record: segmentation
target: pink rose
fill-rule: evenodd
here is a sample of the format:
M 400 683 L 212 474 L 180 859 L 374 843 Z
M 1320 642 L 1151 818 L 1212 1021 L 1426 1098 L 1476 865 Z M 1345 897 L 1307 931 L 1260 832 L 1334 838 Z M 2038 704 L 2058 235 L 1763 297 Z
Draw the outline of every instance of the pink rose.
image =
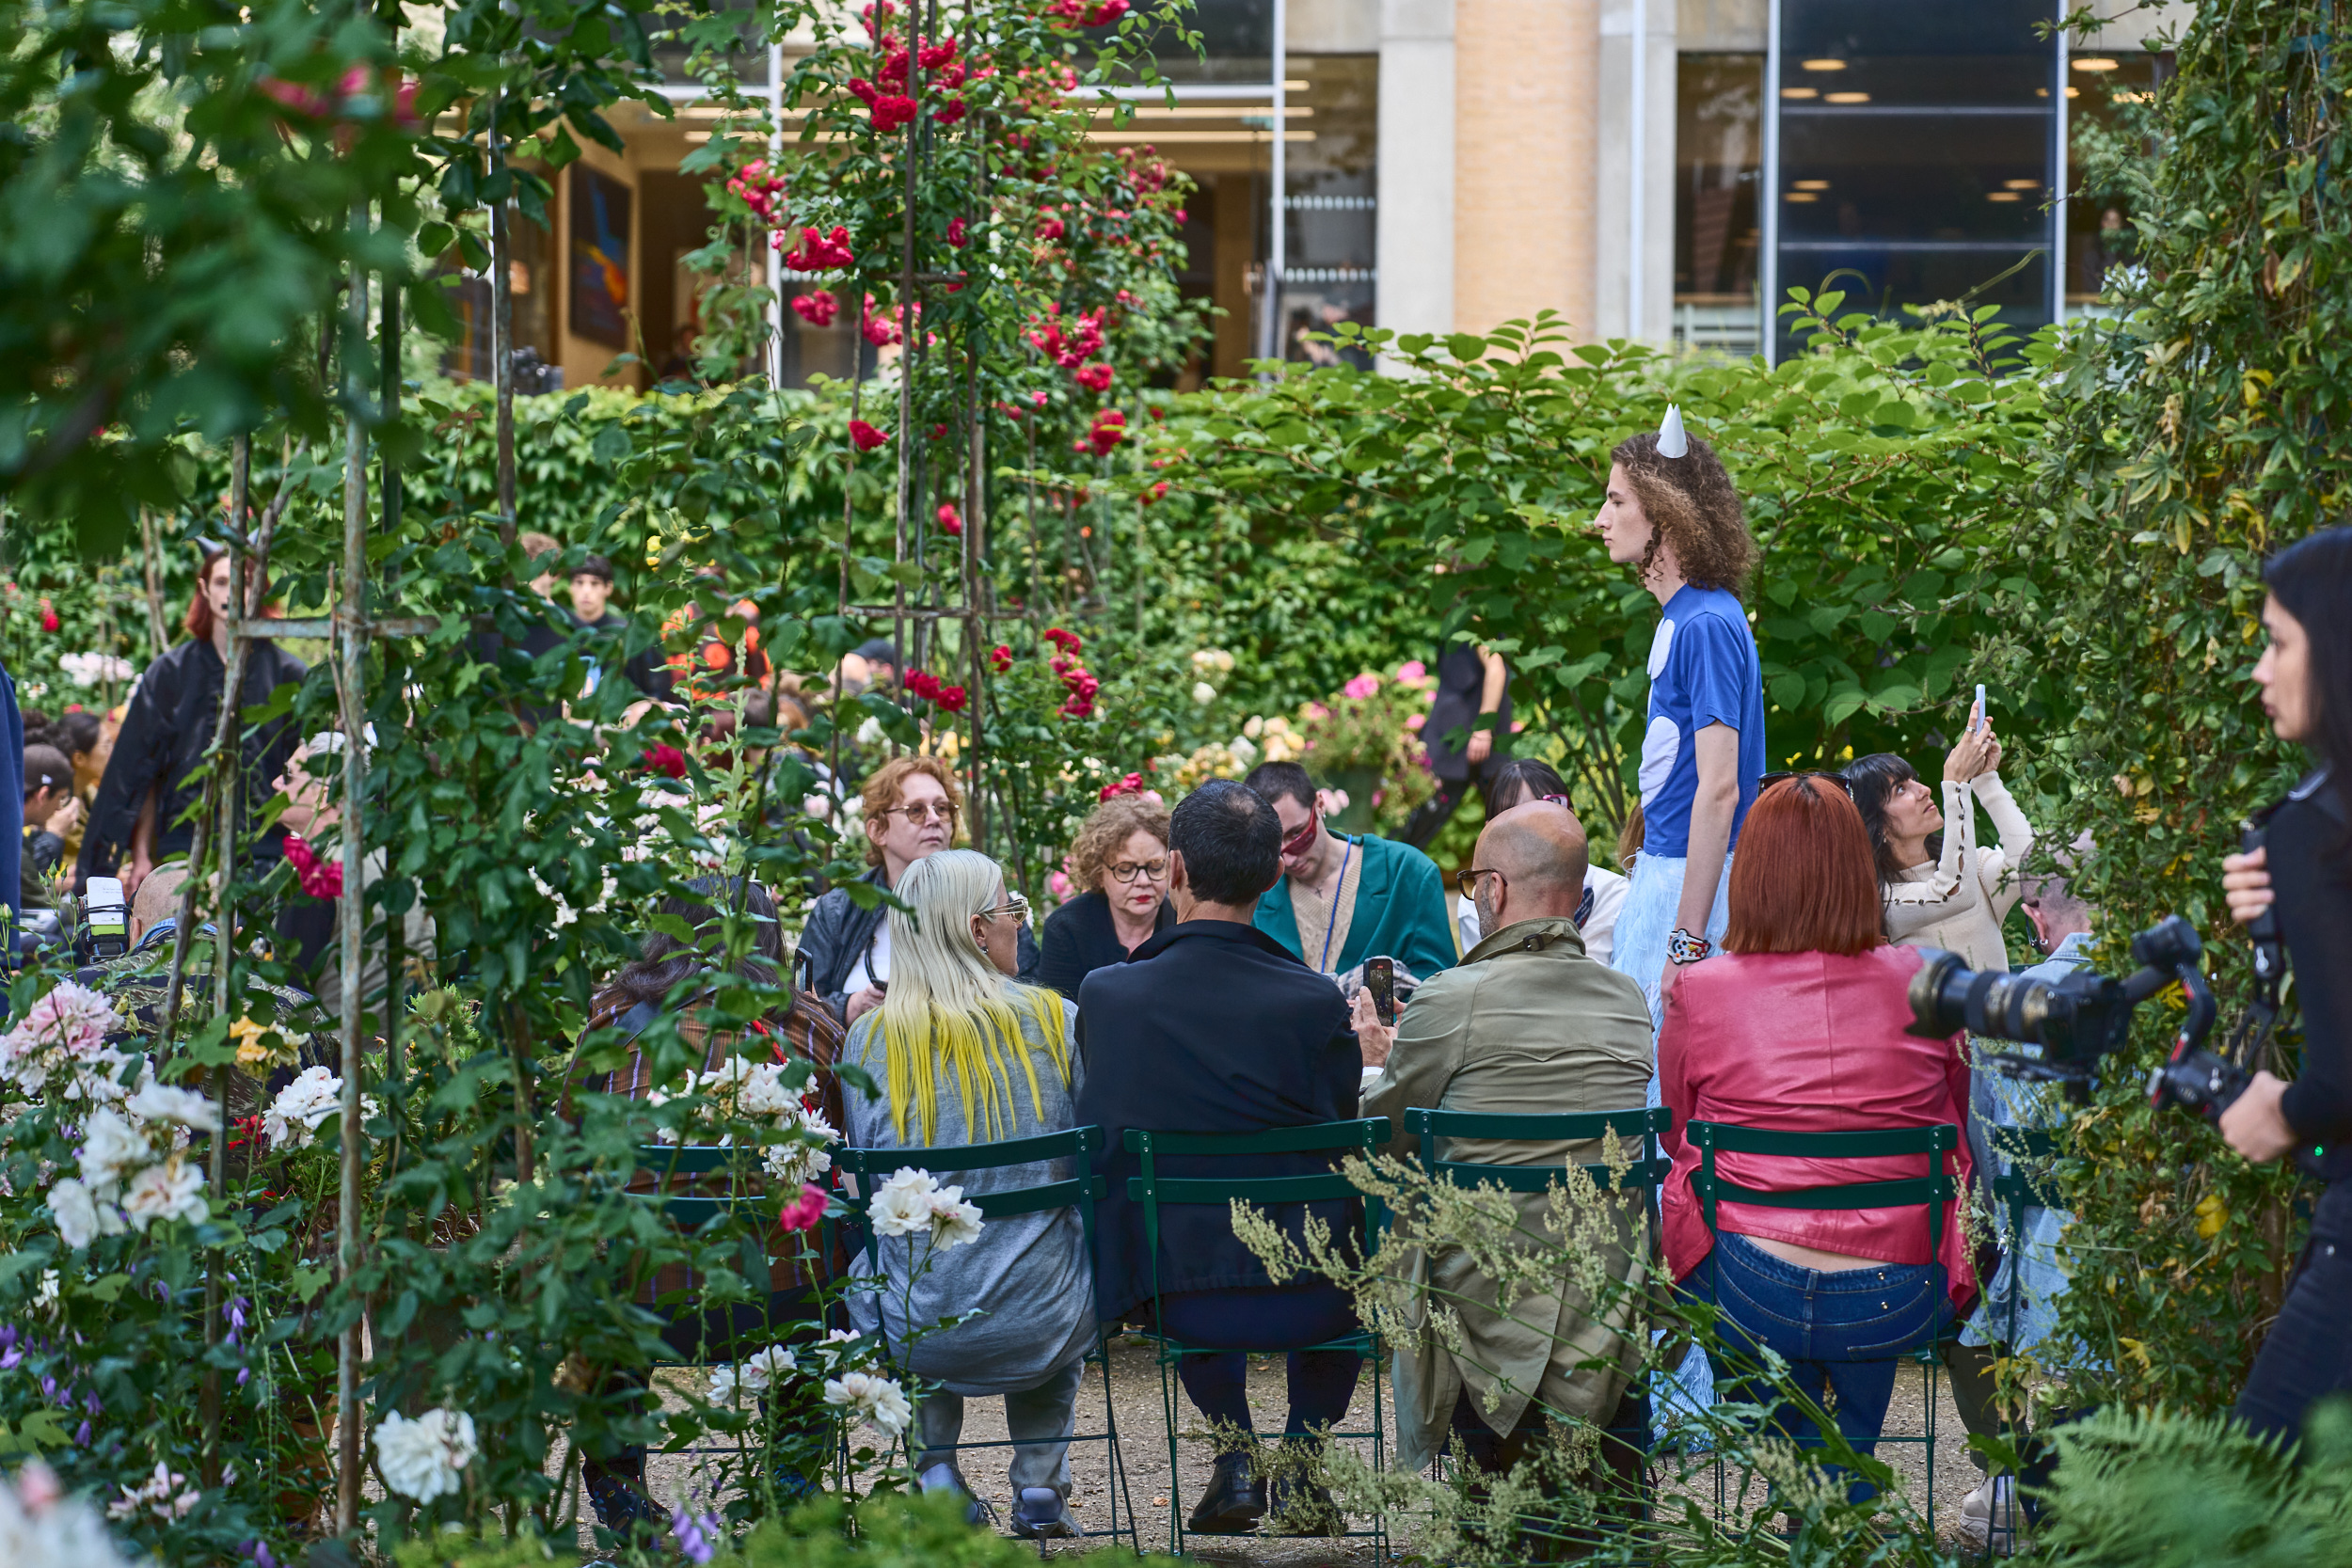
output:
M 1071 895 L 1073 885 L 1070 877 L 1064 871 L 1057 870 L 1050 875 L 1047 881 L 1048 889 L 1057 901 L 1066 901 Z
M 1377 676 L 1366 672 L 1350 680 L 1343 687 L 1343 695 L 1352 700 L 1360 700 L 1372 696 L 1377 689 L 1379 683 Z
M 1415 684 L 1425 678 L 1427 673 L 1425 663 L 1415 659 L 1400 667 L 1396 673 L 1396 677 L 1399 682 L 1406 684 Z
M 800 1197 L 784 1205 L 779 1215 L 778 1227 L 787 1231 L 805 1231 L 816 1227 L 824 1214 L 827 1205 L 827 1195 L 815 1184 L 803 1183 Z

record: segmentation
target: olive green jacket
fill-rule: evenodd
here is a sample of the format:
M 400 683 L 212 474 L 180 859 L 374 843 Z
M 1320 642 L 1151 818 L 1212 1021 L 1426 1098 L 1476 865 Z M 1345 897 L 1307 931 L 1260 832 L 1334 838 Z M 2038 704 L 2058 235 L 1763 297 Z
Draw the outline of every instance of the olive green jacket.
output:
M 1361 1116 L 1391 1117 L 1397 1136 L 1386 1152 L 1410 1158 L 1419 1143 L 1405 1131 L 1405 1111 L 1417 1107 L 1487 1114 L 1564 1114 L 1641 1109 L 1655 1065 L 1647 1005 L 1636 982 L 1588 958 L 1571 919 L 1545 917 L 1512 924 L 1478 942 L 1459 965 L 1424 982 L 1402 1014 L 1393 1049 L 1379 1077 L 1362 1094 Z M 1400 1276 L 1417 1285 L 1392 1360 L 1400 1468 L 1422 1468 L 1444 1448 L 1457 1395 L 1466 1385 L 1484 1421 L 1507 1435 L 1535 1398 L 1555 1414 L 1606 1423 L 1642 1355 L 1645 1325 L 1630 1294 L 1588 1316 L 1589 1293 L 1571 1282 L 1566 1259 L 1551 1288 L 1530 1284 L 1505 1307 L 1469 1247 L 1442 1244 L 1406 1248 L 1397 1264 Z M 1632 1281 L 1656 1246 L 1645 1193 L 1603 1198 L 1607 1212 L 1581 1238 L 1612 1279 Z M 1463 1139 L 1438 1146 L 1441 1159 L 1516 1164 L 1600 1164 L 1606 1158 L 1599 1143 L 1541 1145 Z M 1517 1196 L 1520 1245 L 1562 1244 L 1544 1193 Z M 1458 1319 L 1458 1337 L 1434 1321 L 1431 1308 Z

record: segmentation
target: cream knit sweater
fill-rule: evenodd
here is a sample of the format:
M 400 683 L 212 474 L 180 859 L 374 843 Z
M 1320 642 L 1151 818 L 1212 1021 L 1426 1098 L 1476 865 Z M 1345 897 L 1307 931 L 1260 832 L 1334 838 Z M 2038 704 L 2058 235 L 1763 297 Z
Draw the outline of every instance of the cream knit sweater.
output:
M 1909 867 L 1883 888 L 1889 939 L 1912 946 L 1943 948 L 1961 954 L 1971 969 L 2007 972 L 2010 966 L 2000 924 L 2019 897 L 2018 877 L 2035 834 L 1995 772 L 1987 771 L 1969 784 L 1948 781 L 1943 783 L 1944 841 L 1940 861 Z M 1998 833 L 1998 847 L 1979 847 L 1975 841 L 1975 806 L 1981 802 Z

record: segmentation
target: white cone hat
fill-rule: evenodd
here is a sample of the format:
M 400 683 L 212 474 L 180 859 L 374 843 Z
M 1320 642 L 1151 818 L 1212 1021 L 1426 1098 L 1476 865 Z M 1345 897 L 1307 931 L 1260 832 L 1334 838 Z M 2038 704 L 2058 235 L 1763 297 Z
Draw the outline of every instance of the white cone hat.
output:
M 1688 449 L 1687 436 L 1677 405 L 1670 404 L 1659 429 L 1657 450 L 1659 456 L 1670 459 L 1678 459 L 1686 455 Z

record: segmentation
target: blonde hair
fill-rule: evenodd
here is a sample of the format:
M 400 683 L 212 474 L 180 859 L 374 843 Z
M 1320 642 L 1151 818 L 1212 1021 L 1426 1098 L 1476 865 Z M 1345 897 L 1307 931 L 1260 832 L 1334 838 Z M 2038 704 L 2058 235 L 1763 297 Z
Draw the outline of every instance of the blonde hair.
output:
M 1100 889 L 1104 872 L 1135 832 L 1142 832 L 1158 840 L 1165 851 L 1170 833 L 1170 813 L 1165 805 L 1141 794 L 1116 796 L 1101 803 L 1085 820 L 1075 838 L 1071 851 L 1075 887 L 1083 893 Z
M 919 1117 L 920 1143 L 929 1146 L 936 1135 L 939 1086 L 945 1069 L 953 1070 L 968 1130 L 978 1142 L 1003 1138 L 1012 1126 L 1014 1062 L 1026 1077 L 1033 1107 L 1041 1119 L 1044 1112 L 1035 1052 L 1025 1036 L 1023 1014 L 1035 1019 L 1059 1084 L 1072 1082 L 1066 1020 L 1059 993 L 1018 984 L 999 973 L 972 934 L 970 919 L 999 901 L 1006 883 L 1001 865 L 978 852 L 949 849 L 914 863 L 893 891 L 914 911 L 889 911 L 891 970 L 889 990 L 859 1048 L 861 1066 L 879 1037 L 883 1050 L 883 1078 L 896 1134 L 906 1143 L 911 1109 Z
M 903 755 L 890 760 L 865 782 L 861 789 L 862 819 L 868 832 L 864 853 L 868 866 L 882 866 L 884 855 L 871 829 L 881 821 L 885 813 L 901 805 L 907 779 L 917 773 L 930 777 L 940 784 L 951 808 L 960 815 L 965 800 L 953 768 L 943 759 L 930 755 Z

